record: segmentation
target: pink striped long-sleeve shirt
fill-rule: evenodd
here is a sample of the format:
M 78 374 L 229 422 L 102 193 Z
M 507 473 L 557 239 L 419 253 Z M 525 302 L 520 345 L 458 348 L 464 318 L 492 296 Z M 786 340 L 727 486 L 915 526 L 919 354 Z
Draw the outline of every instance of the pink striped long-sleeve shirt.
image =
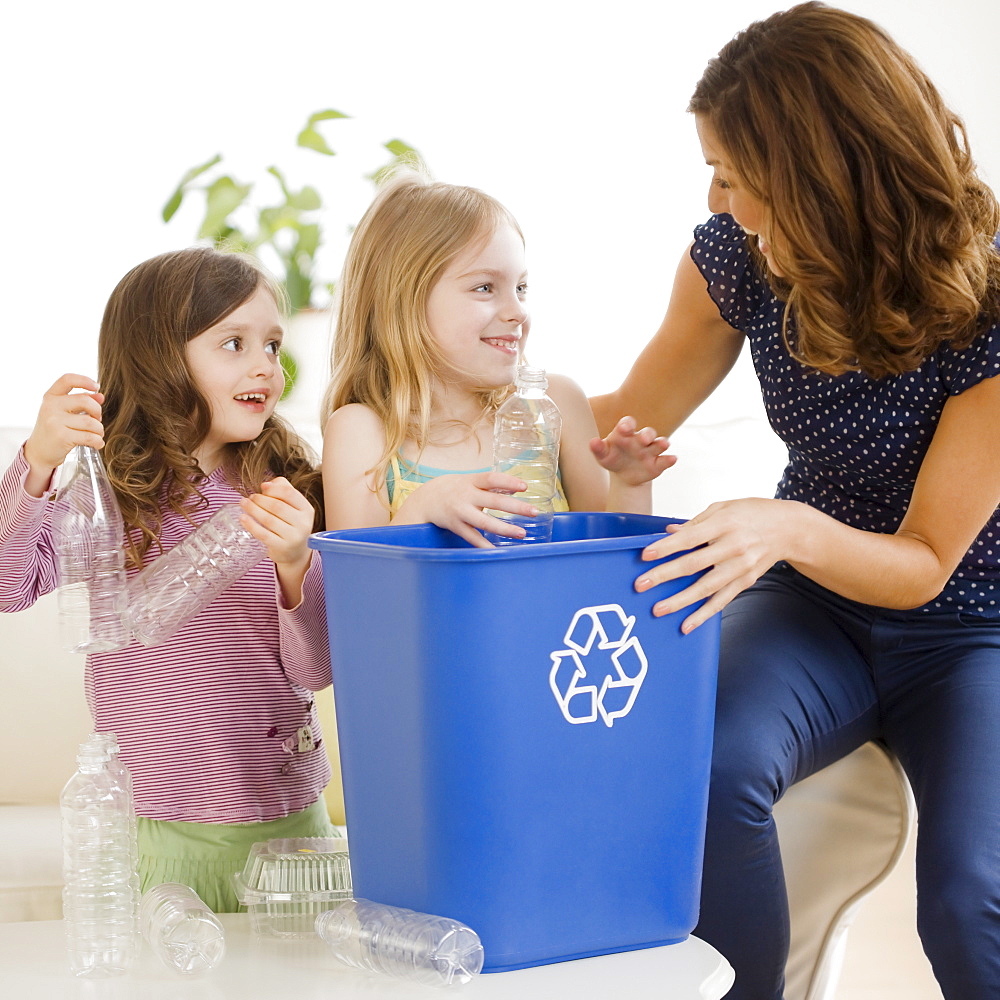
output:
M 295 608 L 285 608 L 273 564 L 265 558 L 163 645 L 147 648 L 134 641 L 119 651 L 88 655 L 84 670 L 86 695 L 96 730 L 115 732 L 134 781 L 137 814 L 154 819 L 217 823 L 241 823 L 276 819 L 305 808 L 317 799 L 331 776 L 312 694 L 331 682 L 320 559 L 314 557 L 304 582 L 302 602 Z M 49 523 L 50 498 L 32 498 L 23 487 L 29 469 L 22 450 L 0 481 L 0 611 L 16 612 L 56 587 L 57 577 Z M 208 503 L 190 511 L 195 526 L 208 519 L 220 506 L 240 499 L 219 469 L 200 488 Z M 161 539 L 167 551 L 193 530 L 191 522 L 165 510 Z M 144 556 L 147 563 L 160 553 L 154 545 Z

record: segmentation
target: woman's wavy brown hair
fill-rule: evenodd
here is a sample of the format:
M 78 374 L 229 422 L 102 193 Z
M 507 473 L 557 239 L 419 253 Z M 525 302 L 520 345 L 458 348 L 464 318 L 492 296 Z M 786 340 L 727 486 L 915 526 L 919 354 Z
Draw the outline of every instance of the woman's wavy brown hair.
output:
M 912 58 L 873 21 L 811 1 L 748 26 L 710 61 L 690 100 L 689 110 L 707 120 L 743 183 L 763 202 L 784 278 L 768 277 L 776 293 L 787 302 L 785 321 L 794 312 L 798 336 L 789 348 L 802 363 L 832 375 L 859 369 L 876 378 L 915 369 L 944 342 L 966 348 L 987 323 L 1000 318 L 1000 256 L 994 244 L 1000 218 L 996 196 L 977 176 L 962 120 L 946 107 L 939 93 Z
M 104 312 L 98 346 L 98 376 L 103 394 L 104 460 L 125 521 L 130 564 L 141 565 L 143 554 L 159 540 L 163 505 L 185 517 L 192 507 L 204 502 L 198 486 L 205 477 L 191 453 L 211 429 L 211 407 L 194 385 L 185 357 L 185 344 L 230 314 L 264 286 L 283 309 L 284 297 L 279 285 L 248 255 L 205 247 L 194 247 L 153 257 L 129 271 L 113 291 Z M 235 488 L 246 495 L 259 489 L 263 480 L 283 475 L 310 500 L 316 511 L 315 530 L 323 526 L 321 477 L 310 449 L 278 416 L 270 416 L 257 440 L 229 445 L 224 470 Z

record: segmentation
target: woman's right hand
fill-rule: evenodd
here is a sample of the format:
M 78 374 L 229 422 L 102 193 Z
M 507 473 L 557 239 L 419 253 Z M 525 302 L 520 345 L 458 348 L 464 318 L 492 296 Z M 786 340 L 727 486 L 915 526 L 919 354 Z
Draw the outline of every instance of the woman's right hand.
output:
M 510 495 L 525 490 L 527 485 L 516 477 L 496 472 L 441 475 L 419 486 L 401 505 L 392 524 L 429 522 L 451 531 L 476 547 L 493 547 L 491 543 L 480 533 L 484 531 L 517 539 L 524 538 L 524 529 L 486 513 L 485 509 L 498 509 L 514 515 L 529 517 L 538 513 L 533 505 Z
M 69 373 L 63 375 L 46 391 L 33 429 L 24 446 L 24 454 L 34 476 L 45 480 L 45 486 L 55 469 L 63 462 L 71 449 L 79 445 L 101 449 L 104 445 L 104 430 L 101 420 L 104 397 L 97 382 L 83 375 Z M 72 392 L 81 388 L 84 392 Z

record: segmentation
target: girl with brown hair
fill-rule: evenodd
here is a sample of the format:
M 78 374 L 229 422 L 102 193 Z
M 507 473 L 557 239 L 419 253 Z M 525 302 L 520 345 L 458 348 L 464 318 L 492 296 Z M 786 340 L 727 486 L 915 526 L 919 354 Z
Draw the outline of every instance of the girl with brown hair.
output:
M 241 505 L 243 526 L 263 544 L 270 558 L 257 565 L 162 645 L 147 648 L 134 641 L 122 649 L 87 656 L 85 688 L 96 730 L 115 732 L 135 788 L 142 888 L 173 880 L 192 886 L 215 911 L 238 909 L 229 878 L 243 866 L 252 843 L 277 837 L 330 835 L 331 827 L 321 794 L 331 775 L 311 693 L 331 683 L 320 568 L 307 546 L 308 535 L 323 522 L 320 477 L 305 446 L 273 412 L 285 384 L 279 357 L 282 329 L 280 289 L 250 257 L 199 247 L 161 255 L 133 268 L 115 288 L 105 310 L 98 346 L 99 383 L 83 375 L 63 374 L 44 396 L 35 427 L 0 484 L 0 611 L 19 611 L 58 585 L 50 528 L 54 472 L 75 445 L 100 447 L 125 521 L 130 576 L 173 546 L 227 503 Z
M 715 503 L 647 548 L 645 560 L 686 553 L 647 569 L 635 583 L 639 591 L 700 570 L 700 580 L 652 608 L 659 616 L 705 602 L 684 617 L 685 632 L 722 611 L 723 635 L 699 935 L 725 953 L 737 972 L 733 998 L 781 998 L 788 941 L 788 915 L 772 808 L 787 787 L 872 739 L 883 739 L 902 762 L 919 808 L 917 859 L 918 932 L 948 1000 L 1000 998 L 1000 513 L 1000 262 L 998 201 L 976 173 L 962 124 L 912 58 L 870 20 L 817 3 L 804 3 L 748 26 L 711 60 L 689 103 L 712 176 L 707 221 L 678 267 L 666 318 L 618 391 L 591 401 L 602 429 L 626 411 L 669 432 L 718 386 L 748 341 L 771 425 L 788 446 L 788 465 L 774 497 Z

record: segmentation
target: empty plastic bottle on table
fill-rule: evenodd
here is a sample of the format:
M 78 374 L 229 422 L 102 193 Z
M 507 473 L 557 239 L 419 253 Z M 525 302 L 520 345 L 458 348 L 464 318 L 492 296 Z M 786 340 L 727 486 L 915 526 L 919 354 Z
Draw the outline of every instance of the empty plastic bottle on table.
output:
M 486 531 L 484 536 L 495 545 L 506 545 L 522 542 L 542 542 L 551 540 L 555 497 L 557 493 L 559 448 L 562 422 L 561 415 L 554 402 L 545 394 L 548 386 L 545 370 L 524 365 L 518 367 L 516 382 L 517 392 L 506 400 L 497 411 L 494 428 L 494 470 L 515 475 L 526 483 L 527 489 L 517 494 L 518 498 L 530 503 L 538 509 L 538 516 L 528 518 L 497 510 L 488 511 L 495 517 L 523 527 L 526 533 L 524 539 L 516 539 Z
M 322 913 L 316 919 L 316 931 L 340 961 L 354 968 L 380 973 L 432 986 L 457 985 L 467 983 L 482 970 L 484 959 L 483 947 L 476 932 L 454 919 L 421 913 L 408 909 L 355 898 Z
M 119 791 L 125 798 L 128 808 L 128 830 L 130 849 L 133 853 L 131 866 L 132 874 L 131 882 L 134 892 L 135 909 L 137 916 L 140 896 L 140 883 L 137 867 L 138 852 L 137 847 L 137 826 L 131 773 L 120 757 L 120 749 L 115 732 L 106 731 L 92 733 L 86 741 L 86 745 L 94 747 L 106 753 L 108 758 L 105 766 L 112 780 L 117 786 Z
M 128 630 L 122 620 L 125 600 L 126 578 L 124 566 L 124 527 L 122 517 L 100 454 L 93 448 L 79 446 L 72 449 L 62 465 L 51 519 L 52 535 L 58 570 L 60 622 L 64 645 L 73 652 L 87 653 L 108 651 L 121 648 L 129 643 Z
M 138 887 L 134 805 L 119 776 L 108 767 L 109 753 L 93 739 L 81 745 L 77 756 L 78 770 L 65 786 L 60 797 L 63 837 L 63 909 L 70 969 L 81 977 L 99 978 L 121 974 L 131 968 L 138 950 Z
M 175 546 L 146 566 L 128 585 L 128 622 L 137 640 L 147 646 L 157 645 L 167 640 L 233 583 L 261 561 L 266 554 L 266 548 L 240 524 L 241 508 L 235 504 L 227 504 Z
M 142 897 L 140 908 L 140 925 L 142 934 L 154 952 L 166 966 L 182 974 L 191 975 L 209 971 L 221 961 L 225 952 L 225 938 L 223 926 L 213 911 L 207 906 L 193 889 L 180 883 L 163 883 L 149 889 Z

